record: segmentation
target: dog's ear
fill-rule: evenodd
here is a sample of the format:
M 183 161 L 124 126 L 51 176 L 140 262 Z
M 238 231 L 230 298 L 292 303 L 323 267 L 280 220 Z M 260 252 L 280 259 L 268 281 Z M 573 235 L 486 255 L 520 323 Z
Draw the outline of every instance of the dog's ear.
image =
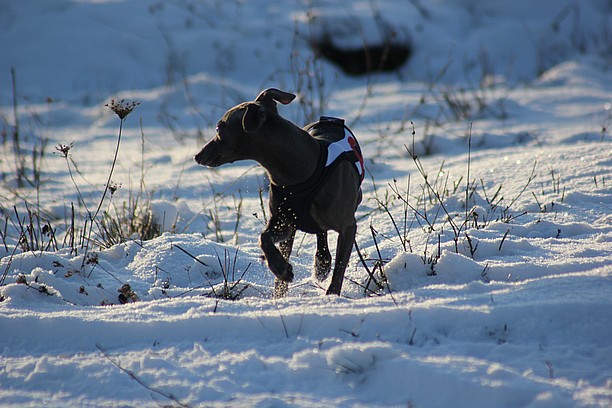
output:
M 247 104 L 245 112 L 242 119 L 242 126 L 244 131 L 249 134 L 256 133 L 263 125 L 266 119 L 266 113 L 264 108 L 258 104 L 252 103 Z
M 276 106 L 274 100 L 286 105 L 290 103 L 295 99 L 296 95 L 286 92 L 280 90 L 275 88 L 268 88 L 260 93 L 255 100 L 256 102 L 260 102 L 270 106 Z

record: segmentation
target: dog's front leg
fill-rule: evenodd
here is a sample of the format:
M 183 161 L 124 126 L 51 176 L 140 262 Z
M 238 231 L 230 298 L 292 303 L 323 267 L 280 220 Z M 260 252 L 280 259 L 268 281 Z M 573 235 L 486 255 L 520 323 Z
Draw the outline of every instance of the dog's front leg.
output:
M 324 281 L 327 277 L 331 269 L 331 256 L 328 245 L 327 236 L 327 232 L 317 234 L 317 247 L 315 257 L 315 276 L 319 282 Z
M 356 222 L 340 231 L 339 233 L 336 251 L 336 257 L 331 283 L 326 293 L 327 295 L 331 294 L 340 295 L 346 268 L 351 254 L 356 232 Z
M 296 231 L 296 229 L 292 228 L 288 238 L 284 240 L 279 243 L 279 247 L 282 257 L 288 262 L 291 254 Z M 289 285 L 287 281 L 275 277 L 274 286 L 274 298 L 282 298 L 287 297 L 289 289 Z M 291 264 L 287 265 L 291 268 Z
M 286 252 L 287 260 L 283 255 L 275 245 L 277 242 L 285 241 L 285 243 L 292 242 L 292 238 L 295 233 L 295 228 L 283 222 L 277 217 L 273 216 L 269 221 L 265 229 L 260 236 L 259 243 L 267 262 L 269 268 L 274 275 L 279 279 L 285 282 L 291 282 L 294 276 L 292 270 L 292 266 L 287 261 L 289 255 L 291 250 L 291 246 L 284 245 L 283 252 Z

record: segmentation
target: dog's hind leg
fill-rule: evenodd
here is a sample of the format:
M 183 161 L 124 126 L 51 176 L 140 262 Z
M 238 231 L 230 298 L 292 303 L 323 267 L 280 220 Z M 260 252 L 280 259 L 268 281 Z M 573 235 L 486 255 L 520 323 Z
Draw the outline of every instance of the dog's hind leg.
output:
M 327 232 L 317 234 L 317 247 L 315 257 L 315 262 L 314 266 L 315 270 L 315 276 L 318 281 L 324 281 L 327 277 L 331 269 L 331 256 L 328 245 L 327 236 Z
M 333 273 L 331 283 L 326 293 L 327 295 L 331 294 L 340 295 L 346 268 L 351 254 L 356 232 L 356 223 L 353 224 L 341 230 L 339 234 L 336 251 L 336 255 Z
M 296 232 L 296 228 L 292 228 L 292 230 L 290 233 L 289 237 L 283 241 L 279 242 L 279 247 L 281 254 L 286 261 L 288 262 L 291 254 L 295 236 Z

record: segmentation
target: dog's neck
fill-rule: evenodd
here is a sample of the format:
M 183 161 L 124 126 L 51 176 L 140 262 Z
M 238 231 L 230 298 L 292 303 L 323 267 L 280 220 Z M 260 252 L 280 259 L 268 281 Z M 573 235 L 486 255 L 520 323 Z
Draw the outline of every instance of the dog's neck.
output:
M 256 159 L 266 170 L 272 184 L 278 186 L 287 186 L 299 184 L 307 180 L 315 171 L 318 164 L 320 149 L 318 142 L 305 131 L 285 119 L 278 117 L 271 126 L 267 127 L 268 142 L 258 154 Z

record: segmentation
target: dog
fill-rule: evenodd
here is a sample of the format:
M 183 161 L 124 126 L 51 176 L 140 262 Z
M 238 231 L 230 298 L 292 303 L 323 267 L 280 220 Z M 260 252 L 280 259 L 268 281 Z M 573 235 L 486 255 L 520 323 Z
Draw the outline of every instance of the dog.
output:
M 351 254 L 357 228 L 355 214 L 362 197 L 361 186 L 365 173 L 362 153 L 355 137 L 342 119 L 327 117 L 301 128 L 279 115 L 276 102 L 286 105 L 295 99 L 296 95 L 270 87 L 261 92 L 254 101 L 242 103 L 228 110 L 217 123 L 215 137 L 203 147 L 194 158 L 198 164 L 211 167 L 248 159 L 257 161 L 266 171 L 270 181 L 269 207 L 271 216 L 258 241 L 269 268 L 275 276 L 274 294 L 278 297 L 285 296 L 294 277 L 292 266 L 289 262 L 296 230 L 317 235 L 317 246 L 314 265 L 316 279 L 322 282 L 326 279 L 331 269 L 331 256 L 328 246 L 327 233 L 331 230 L 338 232 L 335 262 L 331 282 L 326 293 L 340 295 L 346 268 Z

